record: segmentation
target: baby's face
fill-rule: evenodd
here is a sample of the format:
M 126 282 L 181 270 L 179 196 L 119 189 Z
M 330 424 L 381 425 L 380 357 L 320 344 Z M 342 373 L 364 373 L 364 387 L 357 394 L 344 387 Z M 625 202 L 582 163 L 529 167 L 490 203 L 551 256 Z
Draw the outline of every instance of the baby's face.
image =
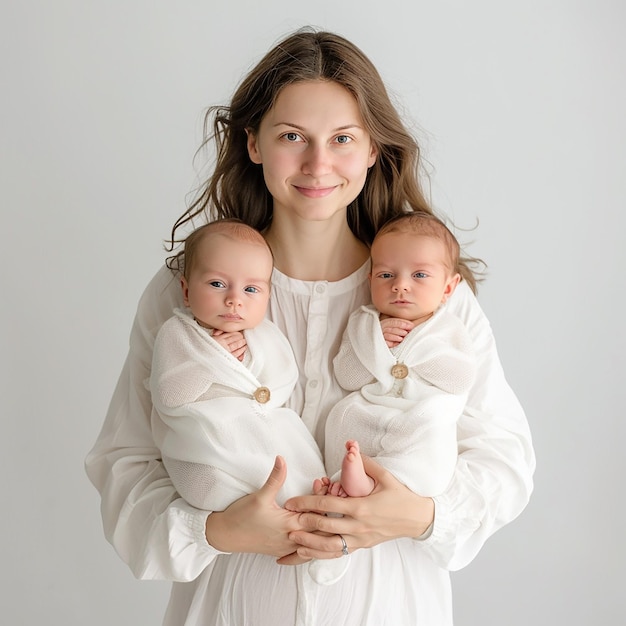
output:
M 273 264 L 270 251 L 262 244 L 235 240 L 219 233 L 205 238 L 199 243 L 195 263 L 188 280 L 182 279 L 184 302 L 190 309 L 199 324 L 205 327 L 225 331 L 241 331 L 256 327 L 265 316 L 270 294 L 270 281 Z
M 392 232 L 383 235 L 375 240 L 371 250 L 372 266 L 370 281 L 372 301 L 377 310 L 385 316 L 411 321 L 416 324 L 425 321 L 453 291 L 459 279 L 458 274 L 452 275 L 448 268 L 446 248 L 444 242 L 435 237 L 401 232 Z

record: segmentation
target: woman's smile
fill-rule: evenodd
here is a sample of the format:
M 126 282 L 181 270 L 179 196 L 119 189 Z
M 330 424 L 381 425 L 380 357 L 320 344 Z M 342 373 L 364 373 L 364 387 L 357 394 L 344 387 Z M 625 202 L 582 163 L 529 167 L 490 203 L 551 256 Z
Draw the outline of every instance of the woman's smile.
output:
M 328 196 L 333 193 L 338 186 L 324 187 L 310 187 L 295 185 L 292 186 L 302 195 L 308 198 L 323 198 Z

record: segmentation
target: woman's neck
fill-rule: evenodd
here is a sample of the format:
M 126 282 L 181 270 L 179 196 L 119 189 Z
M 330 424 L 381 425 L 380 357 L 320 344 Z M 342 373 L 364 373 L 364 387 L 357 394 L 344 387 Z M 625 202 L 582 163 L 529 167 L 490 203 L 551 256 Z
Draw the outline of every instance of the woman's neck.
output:
M 274 256 L 275 268 L 290 277 L 302 280 L 315 281 L 319 280 L 336 281 L 347 277 L 363 265 L 369 256 L 369 248 L 354 236 L 344 219 L 340 226 L 329 221 L 295 223 L 291 221 L 274 220 L 264 234 Z

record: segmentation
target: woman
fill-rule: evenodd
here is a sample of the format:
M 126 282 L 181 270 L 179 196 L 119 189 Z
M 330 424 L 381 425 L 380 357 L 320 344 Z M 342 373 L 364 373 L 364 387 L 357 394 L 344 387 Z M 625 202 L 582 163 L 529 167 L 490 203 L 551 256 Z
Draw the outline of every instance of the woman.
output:
M 412 493 L 373 461 L 364 459 L 366 471 L 377 483 L 372 494 L 358 499 L 303 495 L 278 508 L 274 499 L 289 469 L 279 457 L 264 487 L 216 514 L 194 509 L 180 500 L 162 464 L 150 431 L 151 399 L 143 384 L 149 374 L 153 341 L 160 326 L 181 303 L 175 273 L 164 267 L 148 286 L 140 302 L 130 341 L 130 350 L 101 433 L 86 461 L 88 475 L 101 494 L 105 534 L 138 578 L 175 580 L 164 624 L 171 625 L 385 624 L 452 624 L 449 570 L 466 566 L 493 532 L 518 516 L 531 493 L 534 458 L 526 419 L 502 372 L 490 327 L 472 293 L 473 277 L 466 263 L 463 280 L 446 306 L 466 323 L 479 358 L 477 379 L 458 427 L 459 459 L 454 477 L 445 493 L 432 500 Z M 275 258 L 269 317 L 287 334 L 300 368 L 299 381 L 289 406 L 299 413 L 323 450 L 324 421 L 331 407 L 345 395 L 330 372 L 349 313 L 368 301 L 368 247 L 376 231 L 387 219 L 406 211 L 432 211 L 418 186 L 418 149 L 389 100 L 382 81 L 369 60 L 353 44 L 331 33 L 300 32 L 285 39 L 264 57 L 237 89 L 230 106 L 210 111 L 218 152 L 215 170 L 197 200 L 173 227 L 172 244 L 179 240 L 178 229 L 194 218 L 237 217 L 263 232 Z M 348 573 L 335 585 L 319 586 L 308 576 L 307 560 L 341 558 L 346 551 L 352 555 Z

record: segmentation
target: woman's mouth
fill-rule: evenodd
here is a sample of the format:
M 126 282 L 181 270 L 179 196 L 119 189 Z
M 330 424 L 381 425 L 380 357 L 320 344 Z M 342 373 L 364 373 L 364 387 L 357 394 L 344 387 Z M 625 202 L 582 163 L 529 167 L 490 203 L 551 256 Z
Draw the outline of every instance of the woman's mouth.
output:
M 329 195 L 335 190 L 336 186 L 326 187 L 305 187 L 294 185 L 294 188 L 302 195 L 308 198 L 321 198 L 325 197 Z

